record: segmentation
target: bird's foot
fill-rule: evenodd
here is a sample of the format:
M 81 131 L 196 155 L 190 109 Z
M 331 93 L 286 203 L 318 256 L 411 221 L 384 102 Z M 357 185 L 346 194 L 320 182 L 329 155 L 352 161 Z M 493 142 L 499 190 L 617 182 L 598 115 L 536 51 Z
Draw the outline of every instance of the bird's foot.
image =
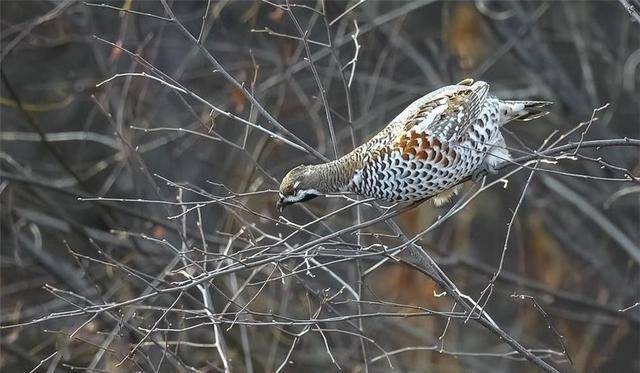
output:
M 475 183 L 480 181 L 485 177 L 489 175 L 495 175 L 499 172 L 498 171 L 492 164 L 489 164 L 485 162 L 476 169 L 472 174 L 472 179 Z

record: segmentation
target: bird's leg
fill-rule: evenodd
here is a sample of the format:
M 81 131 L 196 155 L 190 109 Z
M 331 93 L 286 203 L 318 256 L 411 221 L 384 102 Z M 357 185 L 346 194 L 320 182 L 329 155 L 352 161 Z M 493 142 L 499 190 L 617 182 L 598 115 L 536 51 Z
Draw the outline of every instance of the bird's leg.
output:
M 494 164 L 487 162 L 483 162 L 477 169 L 472 172 L 472 179 L 474 182 L 478 182 L 482 180 L 485 176 L 490 175 L 496 175 L 499 171 L 496 169 Z

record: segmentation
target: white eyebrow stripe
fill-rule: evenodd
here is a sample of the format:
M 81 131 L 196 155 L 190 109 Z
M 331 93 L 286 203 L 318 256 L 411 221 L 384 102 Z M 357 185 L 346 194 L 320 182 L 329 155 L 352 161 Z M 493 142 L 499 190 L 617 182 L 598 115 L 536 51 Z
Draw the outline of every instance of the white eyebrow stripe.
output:
M 295 188 L 296 188 L 300 185 L 300 181 L 296 181 L 293 186 Z

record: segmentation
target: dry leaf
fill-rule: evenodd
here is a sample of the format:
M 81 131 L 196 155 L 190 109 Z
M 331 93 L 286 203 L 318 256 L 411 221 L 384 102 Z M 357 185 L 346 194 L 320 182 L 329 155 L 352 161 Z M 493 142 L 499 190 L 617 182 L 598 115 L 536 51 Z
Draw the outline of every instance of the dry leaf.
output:
M 271 12 L 269 14 L 269 19 L 274 22 L 281 22 L 284 16 L 284 10 L 280 8 L 276 8 Z
M 459 64 L 462 69 L 469 69 L 474 67 L 479 59 L 485 51 L 485 36 L 480 17 L 473 5 L 469 4 L 455 6 L 451 22 L 447 31 L 450 52 L 457 56 Z
M 230 95 L 230 100 L 233 108 L 236 113 L 240 113 L 240 112 L 244 111 L 246 101 L 246 97 L 245 96 L 242 89 L 237 87 L 235 87 L 231 90 Z
M 165 238 L 166 232 L 165 228 L 159 225 L 155 225 L 152 229 L 151 231 L 151 235 L 155 238 L 157 239 L 161 239 Z

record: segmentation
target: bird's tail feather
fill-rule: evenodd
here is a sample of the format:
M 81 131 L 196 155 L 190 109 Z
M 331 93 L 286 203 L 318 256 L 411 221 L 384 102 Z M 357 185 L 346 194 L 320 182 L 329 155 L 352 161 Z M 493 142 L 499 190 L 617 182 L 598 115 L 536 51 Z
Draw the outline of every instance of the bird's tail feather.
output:
M 548 114 L 550 112 L 543 109 L 554 103 L 547 101 L 505 101 L 513 110 L 513 120 L 523 121 L 527 121 L 539 118 Z

